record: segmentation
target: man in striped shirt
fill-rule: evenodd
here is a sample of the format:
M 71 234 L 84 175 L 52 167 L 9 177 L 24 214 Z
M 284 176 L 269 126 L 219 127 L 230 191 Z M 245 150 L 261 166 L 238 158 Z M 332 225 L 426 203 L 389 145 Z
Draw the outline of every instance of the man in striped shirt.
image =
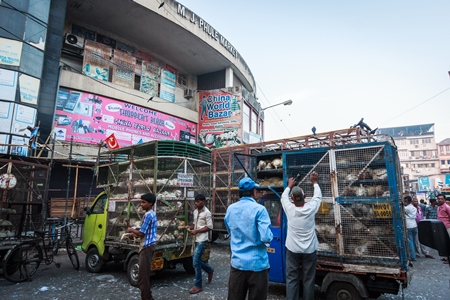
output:
M 245 300 L 248 291 L 248 300 L 262 300 L 267 299 L 268 287 L 268 274 L 270 266 L 266 248 L 269 247 L 273 237 L 270 227 L 271 223 L 269 215 L 265 207 L 257 203 L 254 199 L 256 195 L 255 187 L 258 185 L 251 179 L 247 177 L 240 180 L 238 185 L 240 200 L 228 207 L 224 220 L 227 230 L 231 237 L 230 243 L 231 253 L 231 267 L 228 285 L 228 300 Z
M 142 221 L 142 225 L 140 229 L 129 228 L 125 231 L 128 233 L 132 233 L 141 239 L 141 244 L 139 250 L 139 262 L 138 285 L 141 292 L 141 300 L 151 300 L 153 299 L 150 282 L 150 276 L 152 260 L 153 255 L 156 243 L 157 219 L 155 212 L 153 211 L 153 207 L 156 201 L 156 196 L 152 193 L 148 193 L 141 196 L 141 207 L 146 212 Z

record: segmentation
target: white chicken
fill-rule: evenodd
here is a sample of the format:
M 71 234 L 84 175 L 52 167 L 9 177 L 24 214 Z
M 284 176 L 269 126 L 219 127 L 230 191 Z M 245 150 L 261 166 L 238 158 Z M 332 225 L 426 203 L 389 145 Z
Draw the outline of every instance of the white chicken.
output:
M 273 159 L 271 163 L 272 165 L 275 169 L 282 168 L 283 164 L 282 162 L 282 158 L 281 157 L 279 158 L 275 158 L 274 161 Z
M 260 160 L 258 163 L 257 170 L 259 171 L 264 170 L 267 164 L 264 160 Z

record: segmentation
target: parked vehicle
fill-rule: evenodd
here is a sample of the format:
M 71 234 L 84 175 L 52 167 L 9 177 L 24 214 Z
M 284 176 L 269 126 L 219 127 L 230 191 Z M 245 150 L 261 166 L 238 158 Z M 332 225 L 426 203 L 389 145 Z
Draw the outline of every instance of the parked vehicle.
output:
M 269 280 L 282 283 L 286 281 L 285 266 L 285 243 L 287 231 L 287 220 L 280 202 L 280 198 L 289 178 L 294 177 L 306 193 L 307 199 L 313 195 L 313 187 L 308 180 L 312 171 L 319 174 L 319 183 L 323 196 L 322 204 L 316 217 L 316 230 L 319 241 L 316 282 L 329 299 L 360 299 L 370 297 L 375 298 L 384 293 L 398 294 L 401 285 L 404 289 L 410 281 L 411 273 L 409 268 L 407 234 L 403 219 L 401 176 L 396 146 L 390 136 L 375 136 L 358 128 L 352 128 L 328 133 L 213 150 L 213 195 L 212 212 L 216 233 L 227 234 L 223 222 L 223 217 L 228 206 L 239 199 L 237 185 L 240 179 L 247 176 L 258 182 L 259 202 L 267 208 L 271 219 L 271 228 L 274 238 L 268 250 L 270 265 Z
M 154 141 L 109 151 L 99 157 L 97 185 L 106 191 L 98 195 L 90 207 L 85 209 L 87 214 L 84 226 L 82 249 L 86 254 L 86 267 L 89 272 L 100 272 L 107 261 L 123 261 L 130 284 L 137 286 L 139 239 L 125 233 L 127 227 L 140 226 L 144 213 L 139 207 L 141 194 L 151 192 L 158 196 L 154 208 L 158 221 L 157 242 L 152 263 L 152 271 L 159 271 L 172 268 L 180 262 L 188 273 L 194 273 L 192 258 L 192 240 L 184 226 L 191 223 L 191 212 L 194 208 L 194 197 L 198 192 L 210 196 L 210 172 L 211 154 L 210 150 L 190 143 L 171 141 Z M 204 259 L 210 258 L 207 250 Z

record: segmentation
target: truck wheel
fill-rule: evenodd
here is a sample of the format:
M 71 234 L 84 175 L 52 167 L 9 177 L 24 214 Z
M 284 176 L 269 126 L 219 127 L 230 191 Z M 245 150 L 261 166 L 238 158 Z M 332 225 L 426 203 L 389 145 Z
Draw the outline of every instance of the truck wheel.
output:
M 329 300 L 360 300 L 362 299 L 359 293 L 353 285 L 349 283 L 345 282 L 334 282 L 328 289 L 326 295 L 326 299 Z
M 128 262 L 127 269 L 127 277 L 130 284 L 135 287 L 138 287 L 138 283 L 139 263 L 139 259 L 138 255 L 133 255 Z
M 216 241 L 219 237 L 219 233 L 214 231 L 213 230 L 211 237 L 211 242 L 212 242 Z
M 193 259 L 192 257 L 188 257 L 183 260 L 183 267 L 185 271 L 189 274 L 195 274 L 195 269 L 193 265 Z
M 101 272 L 103 270 L 105 263 L 104 259 L 99 255 L 97 248 L 93 248 L 89 249 L 86 255 L 85 262 L 86 268 L 88 272 L 95 273 Z

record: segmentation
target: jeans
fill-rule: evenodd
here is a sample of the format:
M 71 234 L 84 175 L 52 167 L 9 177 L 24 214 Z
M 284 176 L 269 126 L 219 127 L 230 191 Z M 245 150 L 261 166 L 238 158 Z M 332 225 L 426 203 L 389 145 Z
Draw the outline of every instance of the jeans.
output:
M 415 245 L 415 238 L 418 233 L 418 228 L 416 227 L 414 228 L 407 228 L 408 236 L 408 240 L 410 251 L 410 256 L 411 260 L 416 260 Z
M 195 279 L 195 286 L 199 288 L 202 288 L 202 269 L 209 274 L 215 271 L 209 266 L 208 261 L 204 262 L 202 260 L 202 256 L 205 250 L 206 246 L 208 242 L 204 241 L 205 242 L 196 242 L 196 247 L 193 260 L 193 265 L 195 269 L 196 278 Z
M 296 253 L 292 252 L 286 248 L 286 300 L 297 300 L 299 296 L 300 284 L 301 280 L 303 284 L 303 300 L 313 300 L 314 298 L 317 257 L 316 250 L 312 253 Z M 300 270 L 299 266 L 303 267 Z

